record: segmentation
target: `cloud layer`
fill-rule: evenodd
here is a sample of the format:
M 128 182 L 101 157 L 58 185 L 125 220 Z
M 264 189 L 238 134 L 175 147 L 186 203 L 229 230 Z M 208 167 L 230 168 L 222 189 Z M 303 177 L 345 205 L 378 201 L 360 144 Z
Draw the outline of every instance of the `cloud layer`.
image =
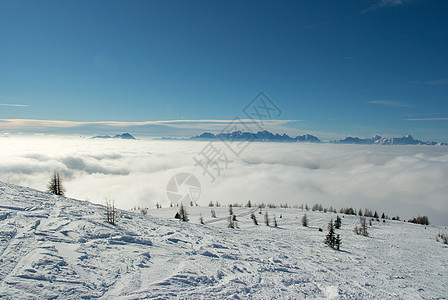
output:
M 171 177 L 182 172 L 193 173 L 202 184 L 202 191 L 198 202 L 204 206 L 210 201 L 218 201 L 222 203 L 246 203 L 249 199 L 253 202 L 303 204 L 321 203 L 328 206 L 341 207 L 349 206 L 376 209 L 392 216 L 396 214 L 406 218 L 420 214 L 428 215 L 433 222 L 446 225 L 448 184 L 448 151 L 447 147 L 333 145 L 257 143 L 250 144 L 240 156 L 236 157 L 220 142 L 213 142 L 213 146 L 226 154 L 229 161 L 227 167 L 222 163 L 220 176 L 212 170 L 217 179 L 213 183 L 207 174 L 203 175 L 203 169 L 195 164 L 194 157 L 201 159 L 200 151 L 209 146 L 209 142 L 99 140 L 36 137 L 30 138 L 11 137 L 0 139 L 0 180 L 44 190 L 53 170 L 59 170 L 64 177 L 68 196 L 103 204 L 107 196 L 114 198 L 118 206 L 125 209 L 135 206 L 155 207 L 157 201 L 164 206 L 170 205 L 166 193 L 166 186 Z

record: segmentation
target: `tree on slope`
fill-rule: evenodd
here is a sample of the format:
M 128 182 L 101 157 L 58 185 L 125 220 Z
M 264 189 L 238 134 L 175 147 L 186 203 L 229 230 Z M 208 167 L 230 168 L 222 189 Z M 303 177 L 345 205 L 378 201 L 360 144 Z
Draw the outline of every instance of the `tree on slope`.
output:
M 334 228 L 333 219 L 331 219 L 327 227 L 328 228 L 328 232 L 325 239 L 325 244 L 332 248 L 335 248 L 336 239 L 335 234 Z
M 308 226 L 308 218 L 306 214 L 304 214 L 301 220 L 303 226 L 306 227 Z
M 63 196 L 65 192 L 65 188 L 63 187 L 61 178 L 59 173 L 55 171 L 49 182 L 48 187 L 48 191 L 56 195 L 60 195 Z
M 270 226 L 269 223 L 269 219 L 268 212 L 265 212 L 264 219 L 265 224 L 268 226 Z
M 334 223 L 334 225 L 336 229 L 340 229 L 342 220 L 341 219 L 338 215 L 337 215 L 336 219 Z
M 181 203 L 179 211 L 179 216 L 181 221 L 189 222 L 187 221 L 189 221 L 188 214 L 188 213 L 186 209 L 183 205 L 182 203 Z

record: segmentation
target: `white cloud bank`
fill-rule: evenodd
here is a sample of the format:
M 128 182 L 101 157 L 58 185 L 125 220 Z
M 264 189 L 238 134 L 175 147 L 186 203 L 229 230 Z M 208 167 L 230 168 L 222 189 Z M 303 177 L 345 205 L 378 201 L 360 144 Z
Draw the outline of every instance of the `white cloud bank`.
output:
M 227 169 L 221 170 L 221 175 L 213 184 L 207 175 L 202 175 L 202 170 L 193 160 L 208 142 L 128 140 L 89 140 L 85 139 L 36 137 L 9 137 L 0 140 L 0 180 L 44 190 L 53 170 L 60 170 L 64 178 L 68 196 L 103 204 L 106 197 L 113 197 L 119 207 L 126 209 L 135 205 L 153 207 L 158 202 L 165 206 L 170 205 L 166 193 L 166 185 L 170 178 L 181 171 L 194 174 L 201 181 L 202 193 L 198 202 L 204 206 L 210 201 L 218 201 L 222 203 L 246 203 L 249 199 L 253 202 L 301 204 L 321 203 L 326 206 L 368 208 L 407 218 L 420 214 L 429 216 L 432 222 L 445 225 L 448 212 L 448 147 L 408 146 L 364 146 L 356 145 L 252 143 L 238 158 L 227 152 L 230 162 Z M 225 150 L 224 143 L 214 142 L 215 147 Z

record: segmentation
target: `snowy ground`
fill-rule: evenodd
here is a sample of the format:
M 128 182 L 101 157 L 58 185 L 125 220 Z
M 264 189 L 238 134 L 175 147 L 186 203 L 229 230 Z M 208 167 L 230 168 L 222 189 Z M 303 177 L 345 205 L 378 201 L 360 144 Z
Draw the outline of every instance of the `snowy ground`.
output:
M 105 223 L 103 207 L 87 202 L 70 199 L 0 182 L 0 298 L 29 299 L 55 298 L 68 299 L 95 298 L 120 298 L 124 299 L 155 298 L 207 299 L 214 298 L 247 299 L 348 298 L 356 299 L 377 298 L 425 299 L 448 298 L 448 247 L 435 239 L 440 227 L 418 225 L 392 221 L 374 223 L 369 229 L 370 237 L 357 236 L 351 231 L 360 219 L 345 215 L 340 231 L 343 244 L 340 252 L 326 247 L 323 242 L 326 232 L 326 225 L 333 214 L 308 212 L 310 227 L 301 227 L 300 220 L 304 213 L 299 209 L 267 209 L 270 216 L 276 215 L 280 227 L 266 227 L 257 209 L 234 208 L 241 229 L 226 228 L 228 208 L 215 208 L 218 218 L 212 220 L 209 207 L 188 207 L 190 222 L 186 223 L 173 219 L 176 208 L 151 209 L 148 215 L 123 211 L 117 227 Z M 260 226 L 254 226 L 249 216 L 252 211 L 256 213 Z M 205 225 L 199 224 L 199 214 L 204 216 Z M 322 227 L 325 232 L 319 232 L 317 227 Z

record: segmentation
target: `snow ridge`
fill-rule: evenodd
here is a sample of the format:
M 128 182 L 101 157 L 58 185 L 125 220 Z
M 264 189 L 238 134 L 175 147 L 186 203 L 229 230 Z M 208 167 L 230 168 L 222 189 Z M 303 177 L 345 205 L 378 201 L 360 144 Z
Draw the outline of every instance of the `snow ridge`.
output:
M 219 218 L 211 219 L 209 207 L 188 207 L 191 222 L 182 222 L 172 219 L 177 208 L 166 208 L 150 211 L 151 216 L 121 210 L 121 217 L 116 227 L 106 223 L 102 206 L 0 182 L 0 298 L 28 299 L 59 298 L 63 299 L 104 298 L 135 299 L 139 298 L 222 299 L 232 298 L 243 299 L 352 298 L 360 299 L 379 298 L 447 298 L 446 284 L 448 276 L 447 254 L 448 248 L 434 239 L 439 227 L 403 223 L 398 221 L 376 222 L 369 229 L 370 237 L 357 236 L 351 231 L 360 219 L 353 216 L 344 216 L 341 229 L 336 232 L 342 235 L 342 251 L 327 248 L 323 243 L 325 232 L 318 232 L 318 227 L 324 228 L 334 214 L 307 211 L 310 226 L 306 228 L 299 224 L 304 211 L 297 209 L 263 209 L 272 217 L 276 215 L 280 227 L 254 226 L 249 214 L 254 211 L 261 225 L 262 215 L 254 208 L 233 208 L 241 229 L 226 228 L 227 208 L 214 208 Z M 205 225 L 199 224 L 199 213 L 204 216 Z

